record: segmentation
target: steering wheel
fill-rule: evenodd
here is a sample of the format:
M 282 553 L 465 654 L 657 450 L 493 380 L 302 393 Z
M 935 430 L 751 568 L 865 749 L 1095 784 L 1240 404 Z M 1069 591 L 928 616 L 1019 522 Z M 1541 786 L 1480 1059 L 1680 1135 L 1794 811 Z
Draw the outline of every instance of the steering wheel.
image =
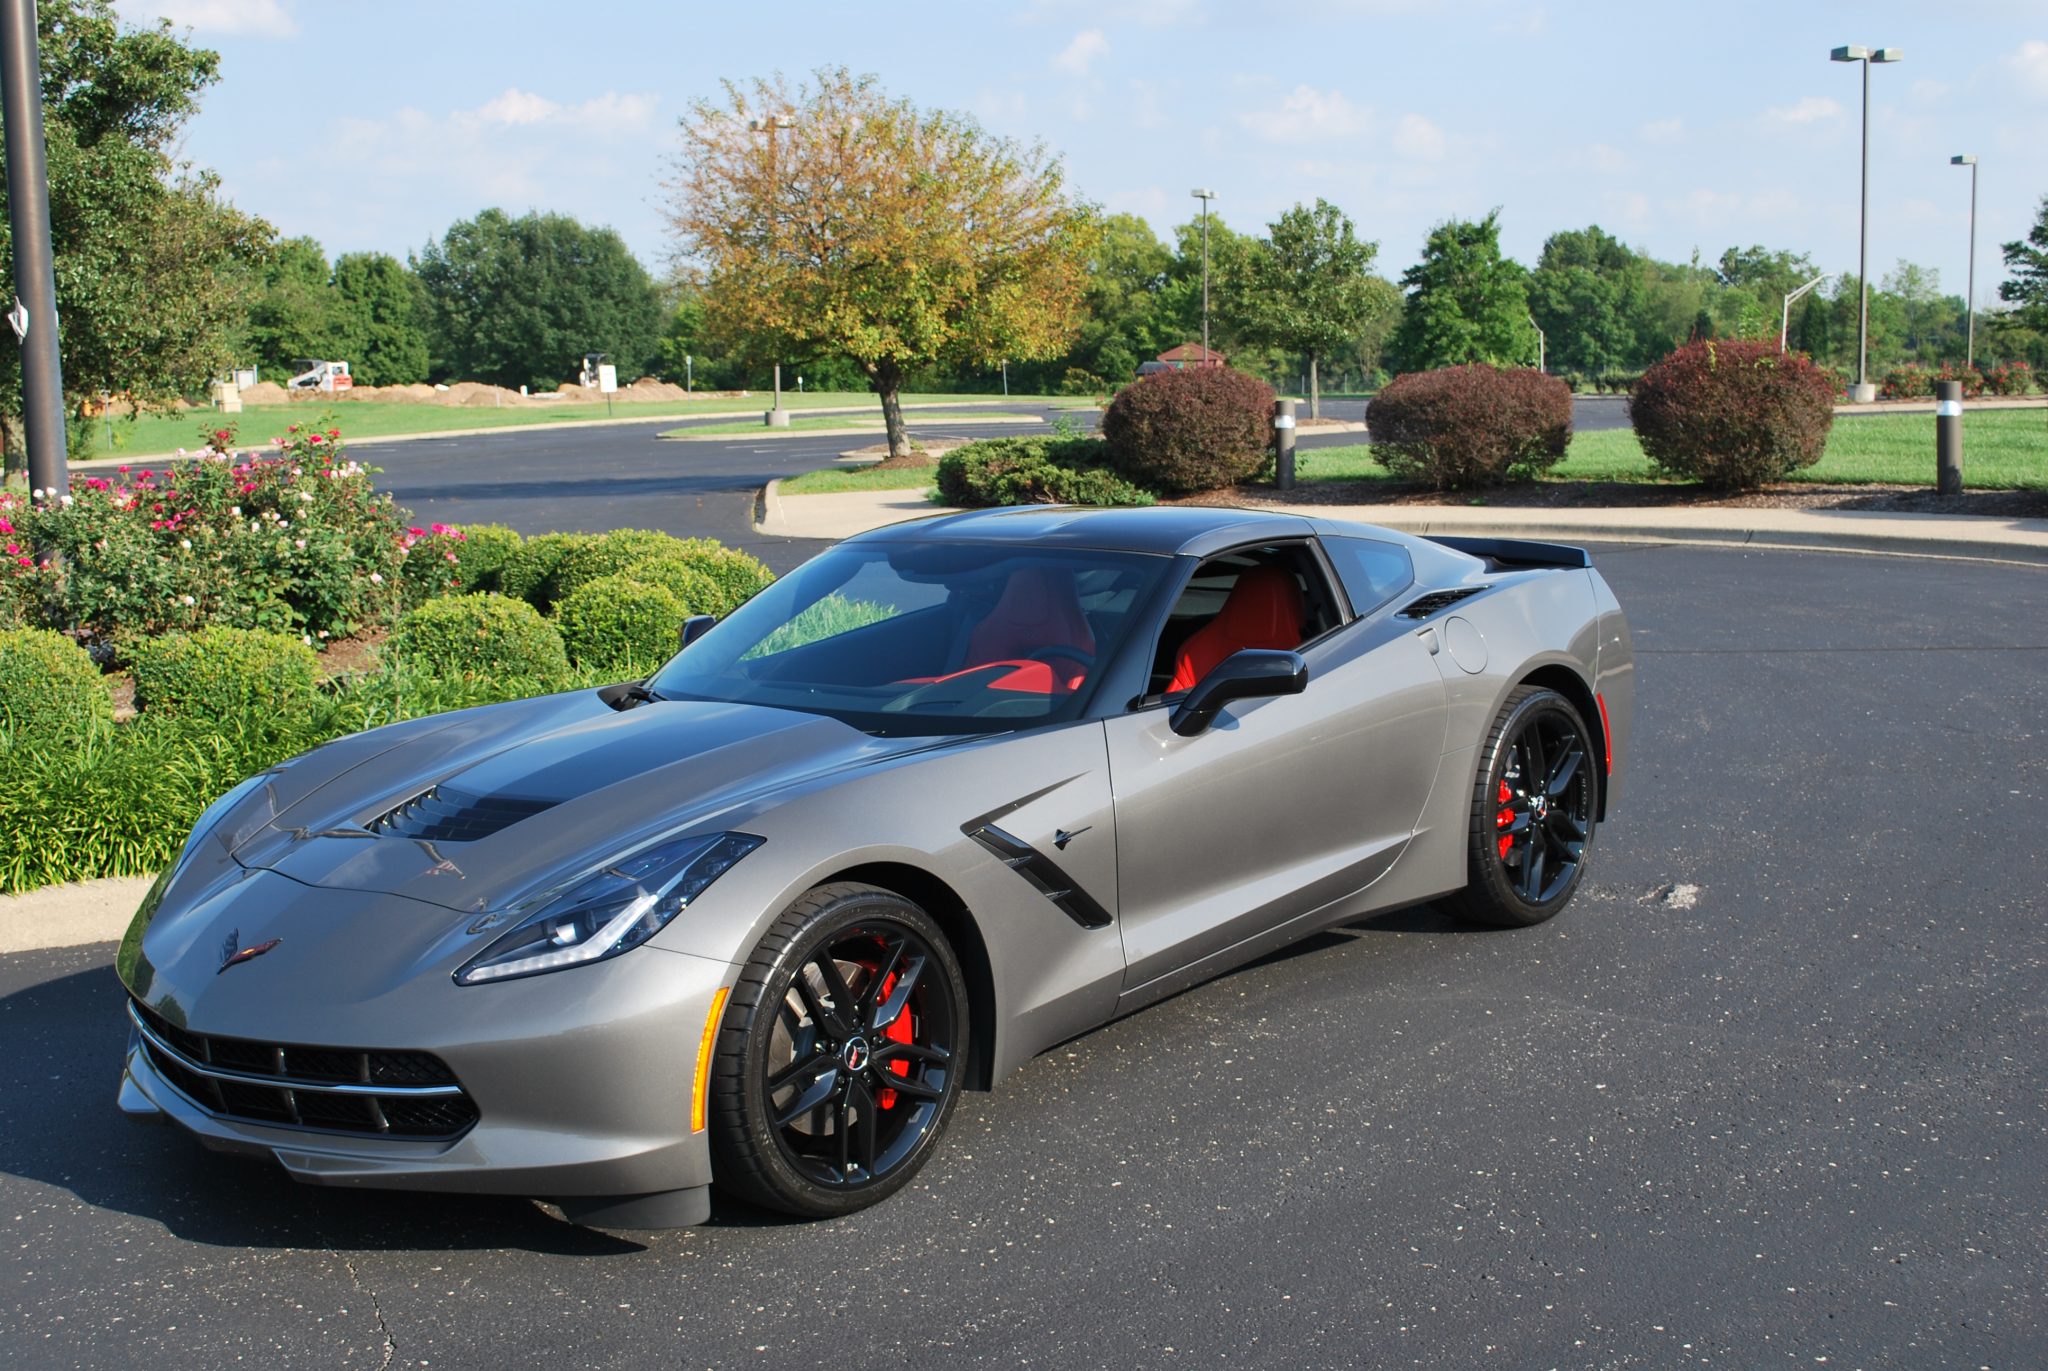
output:
M 1094 669 L 1096 659 L 1094 654 L 1072 646 L 1058 647 L 1043 647 L 1032 649 L 1024 654 L 1024 659 L 1050 662 L 1055 660 L 1074 663 L 1082 666 L 1084 674 Z

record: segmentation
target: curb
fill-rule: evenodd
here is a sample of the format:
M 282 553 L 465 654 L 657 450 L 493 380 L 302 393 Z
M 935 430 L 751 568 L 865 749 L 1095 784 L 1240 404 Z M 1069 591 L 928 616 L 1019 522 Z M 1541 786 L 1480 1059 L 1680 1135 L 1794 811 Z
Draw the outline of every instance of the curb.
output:
M 1258 509 L 1371 524 L 1420 535 L 1444 534 L 1652 544 L 1688 543 L 1762 549 L 1839 552 L 1986 561 L 2025 566 L 2048 566 L 2048 521 L 1859 511 L 1683 511 L 1678 517 L 1646 518 L 1643 510 L 1586 511 L 1567 518 L 1548 510 L 1496 510 L 1458 506 L 1340 505 L 1259 505 Z M 766 536 L 813 539 L 838 538 L 910 518 L 956 511 L 929 505 L 910 510 L 899 491 L 782 498 L 774 481 L 763 491 L 756 531 Z M 828 515 L 824 521 L 790 519 L 792 499 Z M 839 501 L 836 511 L 812 502 Z

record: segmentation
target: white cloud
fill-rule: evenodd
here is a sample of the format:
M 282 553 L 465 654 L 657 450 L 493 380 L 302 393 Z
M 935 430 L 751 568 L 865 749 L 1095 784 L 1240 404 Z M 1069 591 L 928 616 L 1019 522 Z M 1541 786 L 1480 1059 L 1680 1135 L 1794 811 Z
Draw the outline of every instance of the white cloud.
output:
M 1909 89 L 1910 98 L 1916 103 L 1926 105 L 1937 103 L 1946 96 L 1950 88 L 1946 83 L 1928 79 L 1914 80 Z
M 1596 143 L 1582 150 L 1576 159 L 1580 164 L 1605 174 L 1617 174 L 1630 168 L 1630 160 L 1624 152 L 1608 144 Z
M 1649 221 L 1651 206 L 1648 197 L 1640 192 L 1627 191 L 1623 192 L 1608 192 L 1603 197 L 1608 216 L 1621 222 L 1626 226 L 1639 228 Z
M 1323 138 L 1353 136 L 1363 133 L 1371 124 L 1371 112 L 1354 107 L 1347 97 L 1337 91 L 1324 92 L 1304 84 L 1296 86 L 1277 110 L 1250 111 L 1239 115 L 1240 124 L 1259 136 L 1273 142 L 1305 142 Z
M 1052 67 L 1074 77 L 1087 77 L 1093 63 L 1107 55 L 1111 44 L 1101 29 L 1091 28 L 1080 31 L 1061 52 L 1052 59 Z
M 1160 101 L 1160 89 L 1157 83 L 1134 78 L 1130 83 L 1134 98 L 1132 120 L 1135 126 L 1141 129 L 1161 129 L 1167 127 L 1169 123 Z
M 2006 65 L 2014 74 L 2022 86 L 2035 96 L 2048 98 L 2048 43 L 2040 40 L 2027 40 L 2016 52 L 2006 59 Z
M 1672 118 L 1648 122 L 1640 126 L 1638 135 L 1644 142 L 1659 143 L 1674 141 L 1683 135 L 1684 129 L 1683 119 Z
M 1838 118 L 1843 114 L 1843 107 L 1833 98 L 1807 96 L 1789 106 L 1773 107 L 1766 112 L 1766 118 L 1775 123 L 1790 125 L 1805 125 Z
M 1412 113 L 1402 116 L 1397 123 L 1392 136 L 1393 148 L 1398 155 L 1417 161 L 1441 161 L 1447 149 L 1448 141 L 1443 130 L 1422 115 Z
M 647 126 L 660 102 L 654 94 L 608 92 L 574 106 L 566 106 L 540 95 L 512 87 L 474 110 L 455 112 L 450 118 L 459 123 L 517 127 L 545 125 L 575 126 L 614 131 L 640 130 Z
M 298 33 L 298 26 L 279 0 L 121 0 L 117 8 L 123 18 L 138 24 L 150 24 L 162 17 L 176 26 L 191 29 L 197 34 L 286 38 Z

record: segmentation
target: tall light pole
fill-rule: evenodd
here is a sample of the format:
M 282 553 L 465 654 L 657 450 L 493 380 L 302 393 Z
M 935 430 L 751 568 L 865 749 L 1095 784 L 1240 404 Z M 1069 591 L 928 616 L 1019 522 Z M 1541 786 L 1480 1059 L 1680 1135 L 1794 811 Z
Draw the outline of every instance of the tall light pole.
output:
M 21 345 L 22 405 L 30 484 L 54 500 L 68 487 L 62 377 L 54 277 L 36 14 L 31 0 L 0 0 L 0 104 L 4 104 L 4 141 L 14 262 L 14 299 L 6 315 Z
M 1217 195 L 1212 189 L 1198 188 L 1190 192 L 1191 196 L 1202 200 L 1202 344 L 1204 355 L 1202 361 L 1204 368 L 1209 364 L 1209 318 L 1210 310 L 1209 287 L 1209 252 L 1208 248 L 1209 230 L 1208 226 L 1210 203 Z
M 765 135 L 768 141 L 769 168 L 771 192 L 779 193 L 779 180 L 775 151 L 777 131 L 795 128 L 795 121 L 787 116 L 750 119 L 748 126 L 751 131 Z M 767 419 L 770 426 L 785 426 L 788 420 L 781 410 L 780 360 L 774 363 L 774 394 L 773 409 Z M 779 250 L 780 234 L 776 235 L 776 243 Z
M 1867 369 L 1868 313 L 1869 287 L 1867 265 L 1869 127 L 1870 73 L 1871 64 L 1896 62 L 1902 58 L 1902 49 L 1889 47 L 1875 49 L 1854 45 L 1833 48 L 1830 57 L 1835 62 L 1862 62 L 1861 208 L 1859 218 L 1859 354 L 1857 382 L 1851 397 L 1859 403 L 1867 403 L 1875 398 L 1875 387 L 1869 383 Z
M 1966 364 L 1974 368 L 1974 268 L 1975 264 L 1978 162 L 1976 155 L 1956 155 L 1951 158 L 1951 165 L 1969 166 L 1971 175 L 1971 198 L 1968 282 L 1966 299 L 1967 313 L 1967 345 Z

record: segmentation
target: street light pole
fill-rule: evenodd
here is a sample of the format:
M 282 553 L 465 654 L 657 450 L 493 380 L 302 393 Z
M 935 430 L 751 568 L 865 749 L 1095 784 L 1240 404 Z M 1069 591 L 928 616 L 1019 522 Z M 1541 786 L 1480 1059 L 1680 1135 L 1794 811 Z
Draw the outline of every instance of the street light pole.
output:
M 1547 342 L 1544 332 L 1531 313 L 1525 315 L 1536 334 L 1538 342 L 1538 364 L 1537 369 L 1539 373 L 1546 372 L 1546 346 Z
M 35 6 L 31 0 L 0 0 L 0 112 L 4 112 L 6 165 L 14 259 L 15 299 L 7 316 L 19 340 L 23 378 L 22 403 L 30 485 L 55 500 L 67 490 L 63 394 L 41 98 L 39 50 Z
M 769 168 L 771 191 L 779 193 L 779 178 L 776 161 L 776 131 L 795 128 L 795 121 L 787 116 L 778 115 L 771 118 L 757 118 L 749 120 L 749 130 L 764 134 L 768 140 Z M 771 413 L 766 420 L 770 426 L 784 426 L 788 423 L 781 402 L 781 387 L 780 364 L 779 360 L 774 363 L 773 374 L 774 401 Z M 779 249 L 780 237 L 779 232 L 775 238 Z
M 1209 284 L 1209 220 L 1210 202 L 1218 196 L 1212 189 L 1198 188 L 1191 191 L 1191 196 L 1202 200 L 1202 345 L 1204 354 L 1201 365 L 1205 367 L 1209 364 L 1209 323 L 1210 307 Z
M 1974 270 L 1975 266 L 1978 160 L 1975 155 L 1958 155 L 1951 158 L 1951 164 L 1969 166 L 1971 176 L 1971 197 L 1968 281 L 1966 301 L 1967 311 L 1967 340 L 1966 365 L 1974 369 Z
M 1896 62 L 1903 56 L 1899 48 L 1869 48 L 1854 44 L 1832 49 L 1831 60 L 1838 62 L 1861 62 L 1862 67 L 1861 205 L 1859 219 L 1859 353 L 1857 382 L 1852 396 L 1858 403 L 1866 403 L 1875 398 L 1875 387 L 1868 382 L 1867 360 L 1869 287 L 1867 247 L 1870 69 L 1873 64 Z
M 1783 296 L 1781 319 L 1780 352 L 1784 354 L 1787 350 L 1789 327 L 1789 313 L 1791 305 L 1812 291 L 1828 278 L 1825 273 L 1816 277 Z

